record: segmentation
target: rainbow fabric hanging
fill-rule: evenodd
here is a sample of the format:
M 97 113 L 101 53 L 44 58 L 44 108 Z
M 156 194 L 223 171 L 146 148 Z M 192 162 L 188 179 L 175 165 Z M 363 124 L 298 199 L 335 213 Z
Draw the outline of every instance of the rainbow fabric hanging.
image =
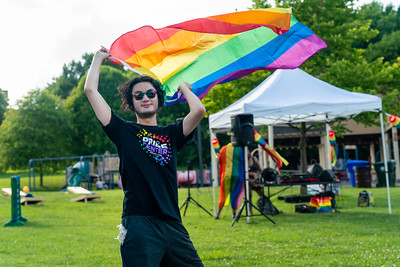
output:
M 218 203 L 218 207 L 222 207 L 226 206 L 230 203 L 233 210 L 238 209 L 242 198 L 244 193 L 244 166 L 243 149 L 240 147 L 235 147 L 230 143 L 222 147 L 219 154 L 219 162 L 220 166 L 219 170 L 220 182 L 220 194 Z
M 396 127 L 400 129 L 400 118 L 395 115 L 390 115 L 388 119 L 390 123 L 391 123 Z
M 215 153 L 218 154 L 219 154 L 220 150 L 221 150 L 220 146 L 219 141 L 217 138 L 213 138 L 212 140 L 212 144 L 214 148 Z
M 278 152 L 270 148 L 263 138 L 261 136 L 256 130 L 254 130 L 254 134 L 255 142 L 261 146 L 274 160 L 277 164 L 279 170 L 282 166 L 283 163 L 286 167 L 288 164 L 287 160 L 282 157 Z
M 333 130 L 331 130 L 327 133 L 329 134 L 330 150 L 331 158 L 331 162 L 332 166 L 335 166 L 337 161 L 338 149 L 335 134 Z
M 124 34 L 117 39 L 110 47 L 111 61 L 118 64 L 123 64 L 135 72 L 153 77 L 161 82 L 166 92 L 166 106 L 185 100 L 177 89 L 181 81 L 192 83 L 192 90 L 201 100 L 214 85 L 240 78 L 257 70 L 292 69 L 297 68 L 306 60 L 321 49 L 326 47 L 325 42 L 319 38 L 307 27 L 296 20 L 291 14 L 291 9 L 277 8 L 270 8 L 238 12 L 196 19 L 158 29 L 148 26 L 142 27 Z

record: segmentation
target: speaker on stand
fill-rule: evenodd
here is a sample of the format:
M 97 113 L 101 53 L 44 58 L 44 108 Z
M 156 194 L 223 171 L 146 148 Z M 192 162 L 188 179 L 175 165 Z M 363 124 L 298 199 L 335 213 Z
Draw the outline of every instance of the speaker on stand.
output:
M 255 145 L 254 133 L 254 129 L 253 114 L 240 114 L 231 117 L 231 130 L 232 134 L 231 137 L 231 141 L 233 146 L 238 146 L 243 147 L 244 169 L 245 181 L 245 200 L 239 210 L 238 214 L 234 219 L 231 226 L 232 228 L 237 221 L 238 221 L 245 206 L 246 206 L 246 211 L 247 223 L 250 223 L 250 205 L 258 211 L 265 217 L 273 223 L 276 223 L 265 214 L 257 207 L 249 201 L 249 196 L 250 192 L 249 185 L 248 160 L 248 147 Z

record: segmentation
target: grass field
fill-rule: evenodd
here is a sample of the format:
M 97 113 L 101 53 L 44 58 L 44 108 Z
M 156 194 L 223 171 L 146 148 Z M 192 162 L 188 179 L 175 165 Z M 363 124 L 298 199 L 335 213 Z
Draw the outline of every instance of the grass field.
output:
M 391 188 L 392 215 L 388 214 L 386 188 L 368 188 L 375 196 L 375 206 L 365 208 L 357 207 L 358 193 L 364 189 L 343 187 L 342 192 L 342 200 L 338 201 L 339 212 L 322 214 L 300 214 L 294 212 L 294 204 L 286 203 L 273 196 L 272 201 L 283 213 L 271 217 L 277 224 L 272 223 L 262 216 L 253 216 L 249 225 L 244 216 L 233 227 L 230 208 L 223 209 L 221 220 L 215 220 L 191 202 L 183 221 L 205 266 L 398 266 L 400 259 L 400 241 L 399 237 L 400 219 L 400 188 Z M 44 205 L 22 206 L 22 216 L 29 218 L 23 227 L 3 227 L 11 218 L 10 197 L 0 195 L 0 266 L 121 266 L 118 242 L 115 238 L 119 232 L 116 227 L 120 221 L 123 194 L 121 190 L 95 191 L 102 195 L 101 202 L 83 203 L 75 203 L 70 201 L 75 195 L 49 189 L 58 187 L 66 180 L 61 176 L 45 176 L 44 187 L 37 187 L 43 191 L 32 192 L 35 196 L 44 198 Z M 213 208 L 213 193 L 212 188 L 191 189 L 193 198 L 212 212 Z M 10 187 L 10 174 L 0 175 L 0 187 Z M 187 189 L 179 189 L 179 205 L 187 198 Z M 285 195 L 298 194 L 300 188 L 294 187 L 280 194 Z M 21 187 L 27 184 L 26 173 L 21 175 Z

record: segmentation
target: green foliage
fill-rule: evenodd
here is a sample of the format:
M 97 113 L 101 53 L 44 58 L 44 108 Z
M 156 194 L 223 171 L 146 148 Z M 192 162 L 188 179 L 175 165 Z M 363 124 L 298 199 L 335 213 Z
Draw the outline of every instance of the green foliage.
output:
M 4 118 L 4 115 L 7 109 L 8 103 L 8 102 L 5 95 L 2 91 L 0 87 L 0 125 L 1 125 Z
M 47 87 L 47 89 L 62 99 L 66 99 L 69 95 L 75 86 L 76 87 L 81 79 L 86 73 L 90 67 L 92 59 L 94 54 L 92 53 L 90 54 L 86 53 L 82 56 L 81 61 L 77 61 L 73 60 L 68 64 L 64 64 L 62 73 L 58 78 L 53 78 L 53 82 Z M 103 65 L 107 65 L 111 67 L 119 70 L 123 70 L 122 65 L 117 65 L 108 61 Z
M 370 61 L 375 60 L 380 57 L 383 57 L 385 61 L 393 62 L 397 60 L 400 56 L 400 30 L 398 30 L 382 37 L 381 41 L 374 43 L 370 44 L 366 50 L 366 58 Z
M 206 95 L 202 101 L 207 111 L 207 115 L 215 113 L 225 108 L 248 93 L 263 81 L 271 72 L 267 71 L 257 71 L 249 75 L 241 78 L 227 83 L 217 85 Z
M 44 158 L 61 156 L 69 154 L 69 145 L 71 141 L 70 133 L 72 128 L 70 114 L 65 111 L 57 97 L 46 91 L 34 90 L 29 93 L 24 99 L 17 102 L 18 109 L 9 109 L 6 113 L 5 119 L 0 127 L 0 142 L 2 148 L 0 151 L 0 166 L 3 168 L 13 168 L 26 167 L 30 158 Z
M 371 21 L 371 28 L 377 30 L 379 34 L 368 42 L 362 42 L 357 44 L 357 47 L 366 48 L 366 57 L 370 62 L 380 57 L 383 57 L 385 61 L 395 62 L 400 55 L 400 48 L 398 44 L 400 41 L 400 14 L 394 10 L 392 4 L 385 7 L 379 2 L 373 2 L 370 4 L 362 6 L 358 12 L 360 18 Z
M 71 115 L 73 124 L 72 141 L 70 146 L 71 152 L 75 155 L 81 155 L 102 154 L 108 151 L 111 153 L 116 153 L 115 147 L 108 139 L 104 133 L 84 92 L 84 85 L 86 76 L 83 76 L 79 82 L 78 86 L 73 89 L 70 95 L 65 102 L 65 107 Z M 117 69 L 107 66 L 102 66 L 100 73 L 99 87 L 99 91 L 110 106 L 117 114 L 123 117 L 127 117 L 127 114 L 120 111 L 121 99 L 119 96 L 117 89 L 118 85 L 129 79 L 126 73 Z

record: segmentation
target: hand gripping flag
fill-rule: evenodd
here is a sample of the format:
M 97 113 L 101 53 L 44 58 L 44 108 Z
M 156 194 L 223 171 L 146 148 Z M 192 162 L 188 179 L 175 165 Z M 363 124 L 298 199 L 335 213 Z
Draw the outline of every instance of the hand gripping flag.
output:
M 279 153 L 269 147 L 268 145 L 258 132 L 255 130 L 254 132 L 255 142 L 261 146 L 274 160 L 277 164 L 279 170 L 282 166 L 282 164 L 285 164 L 286 167 L 288 164 L 287 160 L 282 157 Z
M 335 134 L 333 130 L 331 130 L 328 132 L 329 136 L 330 148 L 331 158 L 331 162 L 332 166 L 335 166 L 337 161 L 338 149 Z
M 170 106 L 178 101 L 186 102 L 177 89 L 181 81 L 192 83 L 192 90 L 201 100 L 214 85 L 240 78 L 257 70 L 292 69 L 297 68 L 306 60 L 321 49 L 326 47 L 325 42 L 319 38 L 307 27 L 296 20 L 291 14 L 291 9 L 275 8 L 237 12 L 191 20 L 157 29 L 147 25 L 124 34 L 117 39 L 110 47 L 111 61 L 118 64 L 122 64 L 135 72 L 153 77 L 161 82 L 166 93 L 166 106 Z

